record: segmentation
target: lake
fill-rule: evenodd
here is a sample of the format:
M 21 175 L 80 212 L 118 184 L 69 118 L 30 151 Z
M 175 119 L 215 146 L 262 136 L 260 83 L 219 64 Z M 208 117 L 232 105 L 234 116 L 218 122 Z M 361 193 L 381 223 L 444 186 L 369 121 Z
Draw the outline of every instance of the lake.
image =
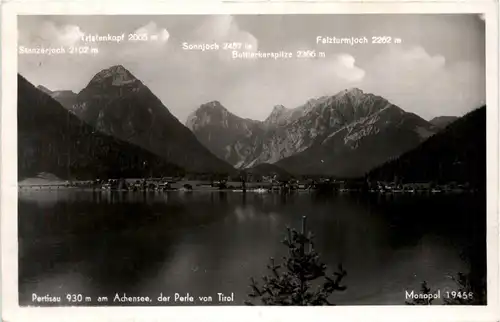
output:
M 58 305 L 124 305 L 113 300 L 116 294 L 130 296 L 149 296 L 153 301 L 148 305 L 243 305 L 250 290 L 249 279 L 253 277 L 260 281 L 262 276 L 268 273 L 266 266 L 271 256 L 278 260 L 288 253 L 282 242 L 288 226 L 299 229 L 302 216 L 307 216 L 307 227 L 315 236 L 315 247 L 331 274 L 341 262 L 347 273 L 344 283 L 348 290 L 333 294 L 330 301 L 339 305 L 405 304 L 405 290 L 419 290 L 421 282 L 425 280 L 432 289 L 458 290 L 449 276 L 472 270 L 485 274 L 486 260 L 486 200 L 484 196 L 471 194 L 451 195 L 340 195 L 320 196 L 308 193 L 298 193 L 290 195 L 225 192 L 97 192 L 66 189 L 54 191 L 19 191 L 18 231 L 19 235 L 19 305 L 39 305 L 32 301 L 32 296 L 61 296 L 62 302 Z M 173 301 L 175 294 L 193 296 L 194 303 Z M 67 303 L 66 294 L 82 294 L 79 303 Z M 234 296 L 231 302 L 218 302 L 218 293 Z M 171 297 L 169 302 L 158 302 L 160 294 Z M 213 302 L 201 302 L 199 297 L 213 297 Z

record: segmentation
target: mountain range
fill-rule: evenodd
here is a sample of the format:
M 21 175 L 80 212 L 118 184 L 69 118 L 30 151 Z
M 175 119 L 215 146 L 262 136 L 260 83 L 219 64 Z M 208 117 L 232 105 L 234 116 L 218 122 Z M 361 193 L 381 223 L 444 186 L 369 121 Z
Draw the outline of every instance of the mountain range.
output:
M 185 125 L 181 124 L 149 89 L 129 71 L 119 64 L 101 71 L 94 76 L 85 88 L 78 93 L 66 90 L 52 91 L 43 86 L 35 88 L 20 76 L 19 97 L 37 97 L 25 105 L 47 105 L 52 110 L 71 119 L 78 131 L 104 137 L 111 150 L 121 146 L 127 151 L 133 151 L 136 159 L 147 159 L 171 171 L 186 171 L 191 173 L 236 174 L 236 168 L 245 172 L 265 175 L 269 172 L 285 176 L 294 175 L 329 175 L 341 177 L 360 177 L 371 170 L 414 149 L 419 149 L 422 144 L 441 131 L 446 131 L 461 119 L 449 116 L 438 117 L 427 121 L 415 114 L 407 112 L 382 97 L 354 88 L 344 90 L 334 95 L 311 99 L 296 108 L 287 108 L 282 105 L 275 106 L 265 120 L 259 121 L 240 117 L 230 112 L 217 100 L 203 104 L 189 116 Z M 62 115 L 50 120 L 63 137 L 74 135 L 64 123 Z M 28 137 L 36 137 L 35 124 L 28 118 L 19 118 L 30 129 Z M 51 146 L 63 145 L 67 149 L 67 139 L 57 140 Z M 78 143 L 87 139 L 75 136 Z M 57 156 L 57 164 L 64 163 Z M 27 107 L 20 106 L 21 114 Z M 79 150 L 72 151 L 78 156 Z M 85 143 L 90 147 L 95 143 Z
M 60 178 L 73 179 L 93 179 L 100 178 L 139 177 L 149 176 L 151 172 L 167 175 L 182 172 L 181 167 L 166 161 L 162 158 L 144 149 L 113 137 L 99 132 L 69 112 L 56 101 L 47 94 L 36 88 L 24 78 L 18 74 L 18 180 L 34 177 L 41 173 L 50 173 Z
M 289 109 L 283 106 L 275 106 L 264 122 L 241 118 L 231 113 L 217 101 L 204 104 L 189 116 L 185 126 L 191 129 L 198 139 L 216 155 L 238 168 L 249 168 L 262 163 L 271 163 L 291 173 L 298 174 L 326 174 L 340 176 L 359 176 L 374 167 L 415 147 L 429 137 L 438 132 L 439 128 L 415 114 L 406 112 L 382 97 L 366 93 L 356 87 L 339 92 L 335 95 L 312 99 L 297 108 Z
M 141 147 L 161 157 L 171 163 L 178 165 L 190 172 L 201 173 L 230 173 L 235 170 L 232 166 L 215 156 L 197 140 L 193 133 L 177 120 L 154 94 L 139 80 L 129 71 L 120 64 L 101 71 L 92 78 L 86 87 L 77 94 L 70 91 L 57 91 L 51 92 L 45 88 L 44 92 L 49 92 L 51 96 L 79 118 L 93 127 L 100 132 Z

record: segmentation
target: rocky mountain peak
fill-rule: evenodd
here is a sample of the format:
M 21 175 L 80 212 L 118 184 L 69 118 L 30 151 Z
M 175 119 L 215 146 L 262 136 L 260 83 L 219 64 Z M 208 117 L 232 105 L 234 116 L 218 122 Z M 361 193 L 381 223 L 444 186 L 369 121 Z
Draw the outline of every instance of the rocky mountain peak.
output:
M 282 105 L 275 105 L 273 108 L 273 112 L 280 112 L 286 110 L 286 107 Z
M 209 124 L 223 124 L 226 128 L 228 125 L 228 118 L 234 116 L 234 118 L 239 118 L 232 114 L 218 101 L 214 100 L 203 104 L 197 109 L 189 115 L 185 124 L 189 129 L 193 130 L 201 126 Z
M 131 74 L 126 68 L 121 65 L 115 65 L 102 70 L 93 77 L 89 84 L 89 85 L 96 84 L 101 84 L 105 83 L 114 86 L 121 86 L 130 84 L 134 83 L 138 81 L 136 77 Z
M 376 112 L 392 104 L 384 98 L 370 93 L 363 92 L 363 90 L 354 87 L 342 90 L 336 94 L 325 99 L 318 99 L 317 105 L 323 108 L 332 108 L 344 114 L 351 114 L 356 118 L 363 117 Z
M 201 105 L 199 109 L 194 112 L 198 115 L 204 115 L 221 118 L 226 118 L 230 115 L 232 115 L 219 101 L 215 100 Z
M 353 87 L 355 88 L 349 88 L 344 90 L 343 93 L 344 94 L 349 94 L 353 96 L 360 96 L 364 94 L 364 93 L 361 89 L 357 88 Z
M 286 117 L 287 112 L 289 111 L 285 106 L 281 105 L 275 105 L 272 111 L 269 116 L 268 116 L 264 122 L 267 125 L 277 125 L 283 122 Z
M 202 104 L 200 107 L 200 109 L 209 110 L 226 110 L 226 109 L 219 101 L 215 100 Z
M 326 101 L 330 102 L 332 101 L 343 102 L 347 103 L 348 102 L 354 103 L 359 101 L 370 95 L 371 94 L 365 93 L 360 89 L 358 88 L 347 88 L 330 97 L 328 97 L 320 98 L 319 101 L 324 102 Z
M 282 114 L 288 110 L 285 106 L 281 105 L 275 105 L 271 113 L 268 117 L 268 119 L 274 117 L 274 116 L 278 116 Z

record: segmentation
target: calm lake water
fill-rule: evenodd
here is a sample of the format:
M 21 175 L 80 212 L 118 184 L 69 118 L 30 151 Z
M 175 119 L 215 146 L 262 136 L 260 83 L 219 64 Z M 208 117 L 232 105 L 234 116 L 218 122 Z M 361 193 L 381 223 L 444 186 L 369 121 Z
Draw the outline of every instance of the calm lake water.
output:
M 102 192 L 63 190 L 59 191 L 19 191 L 19 305 L 36 305 L 32 301 L 32 294 L 61 296 L 64 306 L 66 294 L 79 294 L 93 298 L 89 305 L 101 305 L 96 301 L 99 296 L 108 296 L 108 305 L 121 305 L 113 300 L 115 294 L 131 296 L 150 296 L 153 301 L 150 305 L 172 305 L 174 293 L 193 295 L 195 304 L 240 305 L 248 298 L 250 276 L 258 279 L 266 273 L 269 257 L 282 258 L 288 250 L 281 242 L 288 226 L 299 228 L 302 216 L 307 215 L 308 227 L 315 235 L 315 247 L 331 273 L 341 262 L 347 273 L 344 283 L 348 290 L 332 295 L 332 302 L 341 305 L 405 304 L 405 290 L 419 289 L 425 279 L 433 289 L 456 290 L 455 283 L 448 277 L 459 272 L 484 271 L 486 244 L 485 231 L 486 217 L 484 196 L 465 195 L 413 196 L 385 196 L 375 195 L 368 197 L 345 195 L 322 197 L 306 193 L 291 195 L 220 192 L 162 193 Z M 234 294 L 234 302 L 219 303 L 217 293 Z M 170 303 L 158 303 L 159 294 L 172 297 Z M 213 303 L 200 302 L 198 296 L 212 296 Z

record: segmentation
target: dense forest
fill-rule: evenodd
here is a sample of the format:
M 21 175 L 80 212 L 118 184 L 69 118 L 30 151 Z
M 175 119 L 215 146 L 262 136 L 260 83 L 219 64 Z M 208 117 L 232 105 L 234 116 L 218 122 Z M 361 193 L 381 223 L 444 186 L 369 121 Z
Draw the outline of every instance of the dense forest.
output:
M 444 184 L 454 182 L 458 184 L 466 184 L 483 191 L 486 187 L 486 106 L 482 106 L 450 124 L 440 132 L 431 137 L 416 148 L 370 171 L 365 177 L 371 181 L 425 182 L 433 182 L 439 184 Z

